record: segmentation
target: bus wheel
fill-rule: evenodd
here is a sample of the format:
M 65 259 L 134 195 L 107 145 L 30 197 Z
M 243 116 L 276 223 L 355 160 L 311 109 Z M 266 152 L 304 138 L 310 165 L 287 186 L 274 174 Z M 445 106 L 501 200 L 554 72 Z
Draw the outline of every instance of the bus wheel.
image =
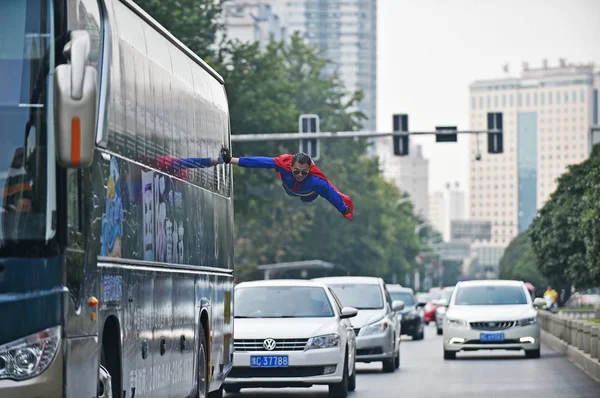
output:
M 199 325 L 199 335 L 198 362 L 198 375 L 197 398 L 207 398 L 208 385 L 207 381 L 208 377 L 207 352 L 206 339 L 204 330 L 202 326 L 203 325 Z
M 112 391 L 111 378 L 110 374 L 106 368 L 102 365 L 100 365 L 99 369 L 98 392 L 98 398 L 113 398 Z

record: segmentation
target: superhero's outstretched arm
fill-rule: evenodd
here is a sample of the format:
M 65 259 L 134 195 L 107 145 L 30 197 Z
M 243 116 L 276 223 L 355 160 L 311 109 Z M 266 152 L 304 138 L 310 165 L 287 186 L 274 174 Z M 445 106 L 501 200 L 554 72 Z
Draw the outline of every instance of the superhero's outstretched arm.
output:
M 233 164 L 242 167 L 251 168 L 255 168 L 274 169 L 278 171 L 285 171 L 278 166 L 273 158 L 257 156 L 253 157 L 232 157 L 228 149 L 224 148 L 222 150 L 222 158 L 225 163 Z
M 346 211 L 347 207 L 343 200 L 341 196 L 326 180 L 317 179 L 317 184 L 315 190 L 318 194 L 330 202 L 340 213 L 344 213 Z

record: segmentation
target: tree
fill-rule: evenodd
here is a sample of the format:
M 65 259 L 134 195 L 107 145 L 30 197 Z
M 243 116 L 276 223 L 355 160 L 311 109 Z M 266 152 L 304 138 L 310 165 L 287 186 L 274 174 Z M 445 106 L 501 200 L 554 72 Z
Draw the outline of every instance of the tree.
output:
M 577 165 L 569 166 L 569 171 L 559 178 L 557 188 L 548 201 L 541 210 L 529 229 L 534 251 L 538 259 L 541 272 L 554 284 L 567 282 L 582 287 L 587 287 L 600 283 L 600 270 L 598 266 L 597 254 L 598 242 L 593 240 L 598 234 L 597 220 L 598 210 L 598 193 L 600 162 L 600 146 L 595 146 L 592 154 L 587 160 Z
M 538 268 L 538 260 L 533 250 L 530 238 L 527 232 L 522 232 L 513 239 L 505 251 L 499 263 L 499 277 L 502 279 L 521 280 L 532 284 L 537 288 L 544 287 L 547 285 L 547 281 L 542 275 Z
M 368 159 L 363 156 L 368 145 L 366 140 L 337 140 L 332 142 L 322 141 L 322 158 L 318 164 L 338 188 L 353 198 L 356 206 L 355 219 L 350 224 L 322 198 L 307 206 L 285 195 L 274 171 L 235 168 L 236 250 L 236 264 L 248 275 L 256 275 L 253 270 L 257 264 L 298 260 L 319 259 L 335 263 L 355 274 L 386 276 L 409 269 L 420 247 L 414 232 L 413 212 L 397 208 L 396 203 L 401 197 L 397 188 L 382 179 L 377 159 Z M 229 42 L 217 55 L 219 72 L 224 76 L 228 93 L 233 133 L 275 133 L 296 131 L 298 116 L 303 113 L 318 113 L 321 119 L 322 128 L 335 131 L 357 129 L 365 115 L 356 111 L 356 102 L 362 97 L 360 92 L 348 96 L 338 76 L 325 76 L 324 69 L 328 62 L 320 57 L 320 50 L 306 45 L 299 35 L 294 35 L 288 44 L 271 42 L 264 52 L 260 52 L 257 45 Z M 237 143 L 233 148 L 234 156 L 254 155 L 275 156 L 283 152 L 296 153 L 298 142 Z
M 212 47 L 216 39 L 216 33 L 223 28 L 221 21 L 223 6 L 226 0 L 134 0 L 136 3 L 202 59 L 207 60 L 214 54 Z

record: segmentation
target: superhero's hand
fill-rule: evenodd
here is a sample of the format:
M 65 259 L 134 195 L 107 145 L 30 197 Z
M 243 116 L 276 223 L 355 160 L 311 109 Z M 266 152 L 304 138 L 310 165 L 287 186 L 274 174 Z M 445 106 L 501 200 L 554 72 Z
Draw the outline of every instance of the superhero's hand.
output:
M 231 153 L 229 149 L 223 146 L 221 150 L 221 158 L 224 163 L 229 164 L 232 158 Z
M 351 221 L 352 221 L 352 217 L 351 210 L 349 207 L 346 207 L 342 213 L 343 216 L 347 219 Z

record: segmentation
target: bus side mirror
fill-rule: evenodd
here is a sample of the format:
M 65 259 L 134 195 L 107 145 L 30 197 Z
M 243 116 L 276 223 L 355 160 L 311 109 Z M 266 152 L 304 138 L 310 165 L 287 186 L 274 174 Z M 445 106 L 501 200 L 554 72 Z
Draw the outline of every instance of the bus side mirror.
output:
M 93 160 L 97 111 L 97 72 L 95 68 L 86 64 L 90 53 L 90 37 L 88 32 L 83 30 L 76 30 L 71 33 L 71 39 L 64 48 L 64 52 L 70 62 L 56 67 L 54 88 L 55 94 L 55 136 L 57 160 L 63 167 L 72 168 L 84 168 L 90 166 Z

